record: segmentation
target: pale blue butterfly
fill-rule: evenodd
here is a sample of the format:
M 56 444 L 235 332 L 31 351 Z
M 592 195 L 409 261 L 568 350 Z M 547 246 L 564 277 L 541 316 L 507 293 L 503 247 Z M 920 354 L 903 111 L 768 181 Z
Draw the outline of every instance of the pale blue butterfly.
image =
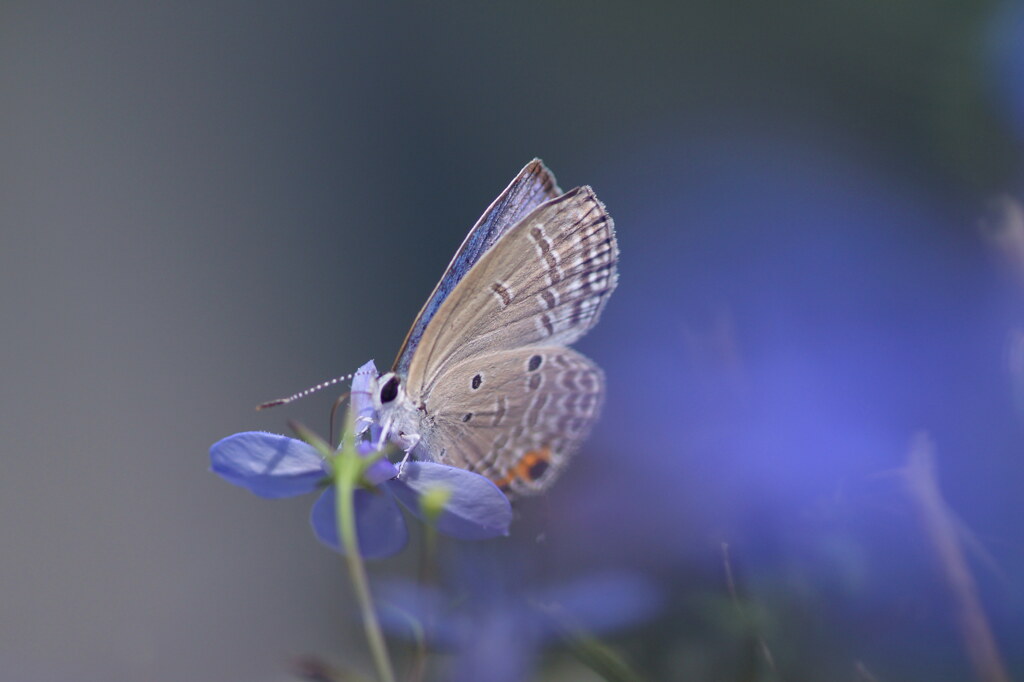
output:
M 535 494 L 552 484 L 589 432 L 603 403 L 604 375 L 594 363 L 568 347 L 593 327 L 616 283 L 618 250 L 612 219 L 588 186 L 562 193 L 549 170 L 536 158 L 517 175 L 474 225 L 412 325 L 391 371 L 368 383 L 383 439 L 390 439 L 415 456 L 460 467 L 485 475 L 509 493 Z

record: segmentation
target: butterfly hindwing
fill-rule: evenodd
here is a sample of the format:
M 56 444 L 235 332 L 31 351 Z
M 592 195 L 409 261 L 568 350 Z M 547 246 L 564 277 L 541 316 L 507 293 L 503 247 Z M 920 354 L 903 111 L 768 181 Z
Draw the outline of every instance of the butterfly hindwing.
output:
M 562 347 L 540 346 L 491 353 L 466 359 L 442 375 L 423 407 L 432 424 L 425 432 L 425 446 L 439 461 L 480 473 L 511 493 L 530 494 L 540 492 L 550 485 L 588 434 L 600 411 L 603 398 L 604 377 L 600 368 L 576 351 Z
M 409 365 L 407 389 L 414 398 L 427 399 L 444 376 L 465 359 L 501 350 L 511 350 L 529 346 L 560 346 L 570 344 L 588 331 L 595 323 L 616 282 L 617 245 L 612 220 L 590 188 L 582 186 L 538 206 L 501 237 L 490 250 L 484 253 L 438 308 L 423 333 L 419 346 Z
M 490 205 L 470 231 L 432 293 L 425 303 L 409 331 L 395 362 L 394 371 L 405 374 L 424 331 L 441 304 L 478 260 L 494 245 L 496 241 L 531 211 L 545 202 L 561 194 L 553 175 L 539 159 L 535 159 L 524 167 L 512 182 Z

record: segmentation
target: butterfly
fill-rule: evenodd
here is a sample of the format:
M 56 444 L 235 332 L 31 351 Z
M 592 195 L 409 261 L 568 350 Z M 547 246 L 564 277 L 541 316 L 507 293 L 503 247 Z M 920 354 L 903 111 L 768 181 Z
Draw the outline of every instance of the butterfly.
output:
M 579 187 L 563 193 L 542 161 L 536 159 L 527 164 L 473 226 L 412 325 L 391 370 L 370 383 L 382 435 L 416 457 L 460 467 L 487 477 L 508 494 L 529 495 L 548 489 L 587 436 L 599 414 L 604 397 L 604 374 L 594 363 L 568 346 L 594 327 L 617 281 L 618 250 L 613 221 L 590 187 Z

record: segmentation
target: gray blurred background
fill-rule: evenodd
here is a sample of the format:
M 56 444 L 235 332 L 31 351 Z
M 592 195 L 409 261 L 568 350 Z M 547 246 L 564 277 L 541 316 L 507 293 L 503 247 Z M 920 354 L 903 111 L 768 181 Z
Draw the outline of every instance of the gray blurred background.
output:
M 975 228 L 988 196 L 1020 190 L 1020 57 L 1001 31 L 1018 4 L 937 2 L 823 4 L 818 2 L 530 3 L 10 2 L 0 3 L 0 287 L 3 455 L 0 472 L 0 680 L 282 680 L 292 656 L 311 652 L 365 666 L 361 634 L 352 622 L 342 562 L 315 542 L 306 524 L 310 499 L 265 502 L 207 473 L 208 445 L 237 430 L 284 430 L 287 417 L 324 429 L 331 395 L 257 415 L 254 404 L 352 370 L 371 357 L 387 368 L 419 307 L 475 218 L 529 159 L 542 156 L 564 187 L 592 184 L 616 220 L 622 253 L 621 284 L 601 326 L 579 346 L 608 370 L 610 403 L 590 457 L 539 508 L 556 516 L 549 541 L 572 549 L 551 562 L 645 566 L 680 593 L 693 573 L 715 576 L 722 540 L 755 568 L 759 558 L 785 555 L 811 511 L 901 463 L 914 429 L 933 431 L 953 506 L 988 545 L 1005 580 L 980 578 L 1004 645 L 1020 634 L 1020 424 L 1006 361 L 1006 339 L 1021 317 L 1019 291 L 1001 278 Z M 869 574 L 860 605 L 872 594 L 908 641 L 897 647 L 866 618 L 841 635 L 843 671 L 860 655 L 893 680 L 933 663 L 958 680 L 970 675 L 950 617 L 915 609 L 945 593 L 928 560 L 886 563 L 872 583 L 871 560 L 917 536 L 909 512 L 886 516 L 893 500 L 873 490 L 843 518 L 881 515 L 851 542 L 828 542 L 834 575 Z M 668 524 L 607 535 L 631 504 Z M 934 589 L 904 604 L 900 580 Z M 621 497 L 600 484 L 609 471 Z

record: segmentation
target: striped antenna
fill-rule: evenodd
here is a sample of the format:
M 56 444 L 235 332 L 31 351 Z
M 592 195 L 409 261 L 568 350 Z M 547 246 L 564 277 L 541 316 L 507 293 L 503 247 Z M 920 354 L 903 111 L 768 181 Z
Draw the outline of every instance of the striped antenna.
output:
M 344 376 L 338 377 L 321 383 L 285 398 L 277 399 L 262 403 L 255 408 L 258 411 L 290 403 L 294 401 L 308 396 L 323 389 L 333 386 L 341 382 L 351 380 L 355 374 L 349 374 Z

